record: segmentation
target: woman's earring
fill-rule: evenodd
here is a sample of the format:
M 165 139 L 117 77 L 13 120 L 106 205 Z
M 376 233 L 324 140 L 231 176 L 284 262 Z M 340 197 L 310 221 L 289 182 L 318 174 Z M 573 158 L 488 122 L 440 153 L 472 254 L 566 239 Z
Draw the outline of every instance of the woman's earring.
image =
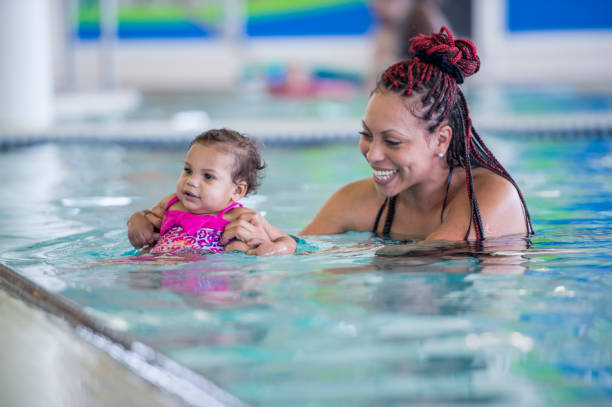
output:
M 441 158 L 444 156 L 444 153 L 440 152 L 439 154 L 438 152 L 438 157 Z

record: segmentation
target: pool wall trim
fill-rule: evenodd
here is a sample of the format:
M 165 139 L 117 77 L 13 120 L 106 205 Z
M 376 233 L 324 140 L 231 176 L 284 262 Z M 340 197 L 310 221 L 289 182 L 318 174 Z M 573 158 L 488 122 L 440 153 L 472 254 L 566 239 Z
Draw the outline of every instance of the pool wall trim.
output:
M 80 310 L 78 306 L 62 296 L 51 292 L 0 263 L 0 287 L 19 299 L 63 320 L 73 328 L 78 337 L 106 353 L 114 359 L 145 380 L 166 392 L 176 396 L 187 404 L 194 406 L 245 406 L 246 404 L 198 374 L 182 366 L 157 352 L 148 346 L 132 339 L 127 335 L 118 333 L 110 329 L 100 322 Z
M 163 120 L 143 120 L 118 124 L 91 123 L 87 124 L 59 125 L 47 129 L 33 130 L 0 128 L 0 150 L 6 150 L 45 143 L 72 144 L 115 144 L 138 147 L 185 147 L 199 133 L 205 129 L 177 130 L 170 122 Z M 296 119 L 258 120 L 230 120 L 219 123 L 213 123 L 209 128 L 229 127 L 259 140 L 268 146 L 307 146 L 357 142 L 359 137 L 359 118 L 346 118 L 330 121 Z M 603 113 L 555 115 L 531 117 L 505 116 L 490 116 L 476 117 L 474 121 L 480 134 L 489 134 L 501 136 L 555 139 L 596 138 L 612 138 L 612 115 L 608 112 Z

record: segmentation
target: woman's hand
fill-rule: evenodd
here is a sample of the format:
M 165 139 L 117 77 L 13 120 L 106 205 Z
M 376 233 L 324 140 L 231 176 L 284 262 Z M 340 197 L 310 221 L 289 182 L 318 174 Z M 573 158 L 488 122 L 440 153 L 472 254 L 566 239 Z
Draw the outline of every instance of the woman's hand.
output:
M 131 244 L 137 249 L 144 247 L 142 246 L 153 245 L 159 238 L 159 233 L 155 232 L 154 224 L 149 219 L 151 216 L 149 211 L 140 211 L 142 212 L 137 212 L 130 216 L 127 223 L 128 227 L 128 237 Z
M 151 211 L 146 210 L 142 211 L 147 219 L 153 226 L 157 230 L 161 230 L 161 226 L 163 219 L 166 215 L 166 211 L 165 209 L 170 199 L 175 196 L 175 194 L 171 194 L 166 197 L 161 201 L 153 207 Z
M 229 243 L 234 239 L 244 242 L 249 248 L 246 253 L 252 255 L 274 255 L 291 254 L 295 252 L 297 245 L 295 241 L 285 233 L 274 227 L 258 212 L 247 208 L 241 208 L 236 217 L 230 220 L 230 224 L 227 225 L 221 239 L 221 243 L 225 245 Z
M 247 208 L 240 208 L 238 215 L 230 219 L 230 223 L 225 227 L 224 232 L 221 238 L 221 243 L 224 245 L 230 244 L 233 239 L 239 240 L 250 246 L 253 245 L 258 245 L 262 242 L 268 239 L 262 220 L 264 218 L 257 212 Z
M 246 252 L 246 254 L 260 256 L 269 256 L 291 254 L 295 253 L 297 246 L 295 240 L 288 236 L 274 240 L 262 243 L 257 246 L 252 248 Z
M 166 214 L 165 208 L 170 200 L 176 194 L 170 194 L 163 199 L 150 210 L 145 210 L 137 212 L 130 216 L 127 223 L 128 227 L 128 237 L 131 244 L 137 249 L 147 245 L 150 246 L 159 240 L 162 221 Z

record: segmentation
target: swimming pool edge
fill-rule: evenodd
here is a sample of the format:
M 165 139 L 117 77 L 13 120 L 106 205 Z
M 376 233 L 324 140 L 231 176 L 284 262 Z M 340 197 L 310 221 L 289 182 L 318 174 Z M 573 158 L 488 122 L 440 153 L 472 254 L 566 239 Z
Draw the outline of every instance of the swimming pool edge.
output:
M 81 311 L 78 306 L 60 295 L 50 292 L 36 283 L 26 278 L 4 264 L 0 262 L 0 288 L 14 298 L 62 321 L 70 327 L 78 338 L 104 353 L 137 376 L 156 387 L 165 393 L 174 396 L 187 405 L 196 406 L 247 406 L 242 401 L 217 386 L 202 376 L 169 359 L 143 343 L 110 329 L 99 321 Z

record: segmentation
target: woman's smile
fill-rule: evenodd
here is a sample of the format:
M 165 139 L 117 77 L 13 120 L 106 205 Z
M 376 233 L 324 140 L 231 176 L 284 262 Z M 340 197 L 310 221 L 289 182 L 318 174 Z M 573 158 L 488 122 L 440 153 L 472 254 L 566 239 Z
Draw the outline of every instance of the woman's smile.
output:
M 393 181 L 396 177 L 398 170 L 372 168 L 374 181 L 379 184 L 387 184 Z

